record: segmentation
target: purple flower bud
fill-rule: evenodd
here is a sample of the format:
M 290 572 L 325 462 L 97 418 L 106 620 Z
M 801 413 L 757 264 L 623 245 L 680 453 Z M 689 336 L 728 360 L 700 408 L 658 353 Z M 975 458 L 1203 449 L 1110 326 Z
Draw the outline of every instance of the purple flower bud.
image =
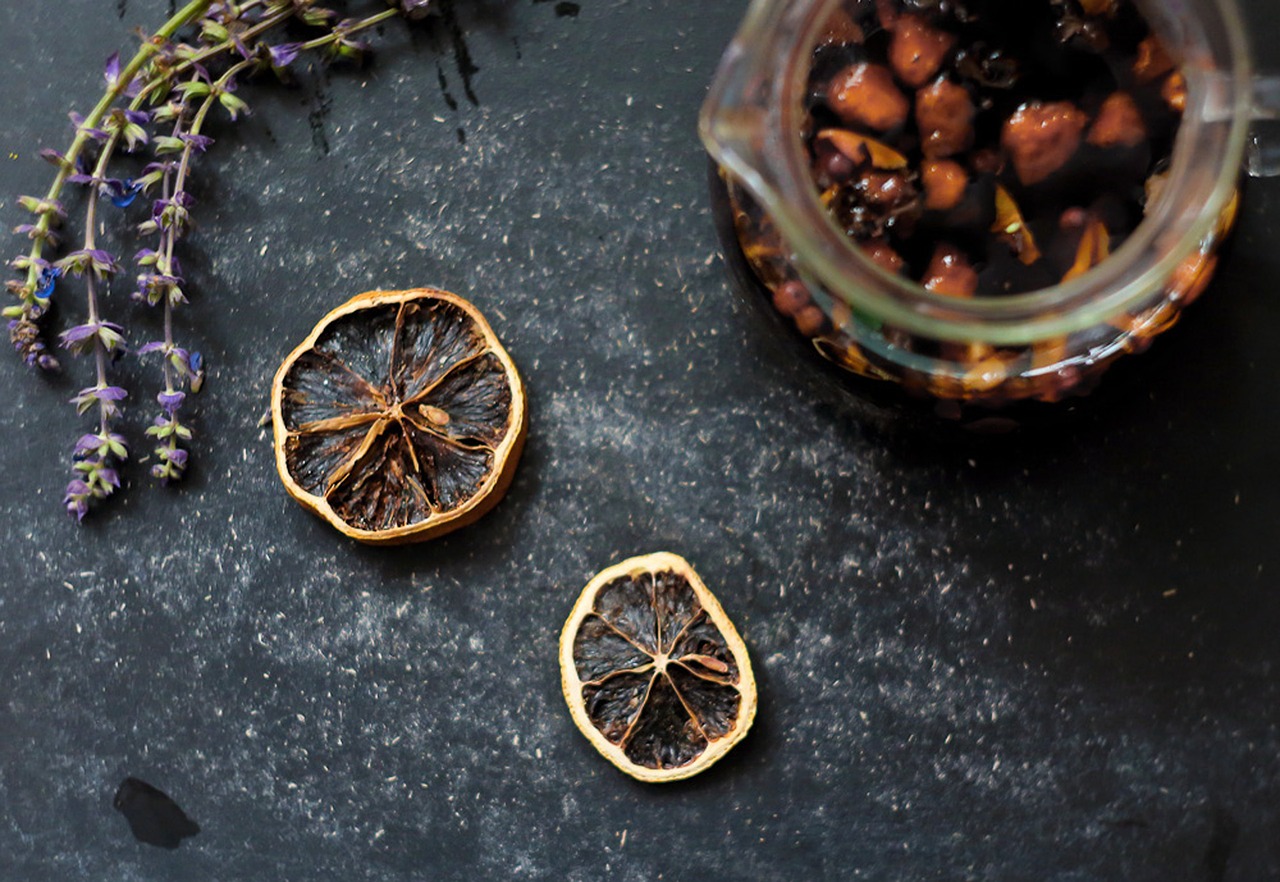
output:
M 107 140 L 108 136 L 107 132 L 100 128 L 94 127 L 87 127 L 85 124 L 85 117 L 77 112 L 71 110 L 68 115 L 73 127 L 77 132 L 82 133 L 93 140 L 101 142 Z
M 157 396 L 157 401 L 166 412 L 172 417 L 181 406 L 185 398 L 185 393 L 178 391 L 161 391 Z
M 119 80 L 121 69 L 119 53 L 115 51 L 107 60 L 104 67 L 104 76 L 107 86 L 111 88 L 115 87 Z
M 98 469 L 96 472 L 99 481 L 112 487 L 119 488 L 120 484 L 120 480 L 118 474 L 115 469 L 103 467 Z
M 136 354 L 141 355 L 149 354 L 153 352 L 164 350 L 169 345 L 163 341 L 151 341 L 137 349 Z
M 64 348 L 70 348 L 75 344 L 93 338 L 97 335 L 99 328 L 98 323 L 88 323 L 81 325 L 75 326 L 61 333 L 59 338 Z
M 38 155 L 43 159 L 59 168 L 65 168 L 69 164 L 64 155 L 58 151 L 48 148 L 41 149 Z
M 124 112 L 126 120 L 131 123 L 139 125 L 147 125 L 150 121 L 150 115 L 147 111 L 127 109 Z
M 57 278 L 61 276 L 64 271 L 59 267 L 50 266 L 46 264 L 41 270 L 37 278 L 37 286 L 33 296 L 44 301 L 50 298 L 54 290 Z
M 68 485 L 64 499 L 64 504 L 69 515 L 76 517 L 81 522 L 88 511 L 88 497 L 90 492 L 88 486 L 82 481 L 75 479 Z
M 186 133 L 178 134 L 179 139 L 191 147 L 193 152 L 198 153 L 203 153 L 214 143 L 214 139 L 204 135 Z
M 410 19 L 415 19 L 423 17 L 428 13 L 431 4 L 431 0 L 395 0 L 394 5 Z
M 115 403 L 127 397 L 127 392 L 120 387 L 106 386 L 96 386 L 83 389 L 70 401 L 77 406 L 78 411 L 83 412 L 97 403 L 109 416 L 120 412 Z
M 33 267 L 42 270 L 50 266 L 49 262 L 41 258 L 32 258 L 27 255 L 20 255 L 11 260 L 8 266 L 17 271 L 27 270 Z
M 271 64 L 273 68 L 282 69 L 288 67 L 297 57 L 302 47 L 302 43 L 291 42 L 270 46 L 268 50 Z
M 188 451 L 181 448 L 174 448 L 169 450 L 166 460 L 179 470 L 184 469 L 188 460 Z
M 113 205 L 119 208 L 125 208 L 132 204 L 142 189 L 142 185 L 129 178 L 122 181 L 113 179 L 108 181 L 110 197 Z
M 80 437 L 75 446 L 73 454 L 78 457 L 85 453 L 96 451 L 102 446 L 102 442 L 99 436 L 95 434 L 85 434 Z

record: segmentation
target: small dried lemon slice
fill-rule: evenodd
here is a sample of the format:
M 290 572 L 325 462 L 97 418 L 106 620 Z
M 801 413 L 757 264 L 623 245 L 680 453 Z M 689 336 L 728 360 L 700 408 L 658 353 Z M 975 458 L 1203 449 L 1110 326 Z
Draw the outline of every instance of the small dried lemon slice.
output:
M 624 561 L 599 573 L 585 587 L 562 630 L 560 642 L 562 689 L 576 726 L 611 763 L 640 781 L 659 782 L 685 779 L 709 767 L 745 736 L 753 721 L 757 705 L 756 687 L 745 646 L 723 609 L 689 564 L 677 555 L 661 552 Z
M 399 544 L 432 538 L 474 521 L 495 505 L 510 484 L 524 441 L 527 418 L 525 394 L 516 368 L 480 312 L 460 296 L 434 289 L 363 293 L 327 314 L 278 369 L 272 389 L 272 414 L 277 470 L 289 494 L 350 538 L 372 544 Z

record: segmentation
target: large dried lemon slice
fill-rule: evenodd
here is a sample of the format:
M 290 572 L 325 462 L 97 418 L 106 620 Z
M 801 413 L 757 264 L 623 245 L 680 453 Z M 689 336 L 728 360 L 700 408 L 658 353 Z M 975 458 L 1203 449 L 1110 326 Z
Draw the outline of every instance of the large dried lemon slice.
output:
M 363 293 L 327 314 L 278 369 L 272 389 L 272 412 L 277 470 L 289 494 L 348 536 L 370 544 L 396 544 L 429 539 L 472 522 L 496 504 L 511 481 L 525 437 L 526 398 L 515 366 L 478 310 L 457 295 L 434 289 Z
M 599 573 L 586 585 L 562 631 L 560 645 L 562 688 L 575 724 L 608 760 L 634 778 L 654 783 L 692 777 L 718 760 L 746 734 L 754 719 L 757 703 L 756 687 L 745 646 L 723 609 L 688 563 L 675 554 L 657 553 L 626 560 Z

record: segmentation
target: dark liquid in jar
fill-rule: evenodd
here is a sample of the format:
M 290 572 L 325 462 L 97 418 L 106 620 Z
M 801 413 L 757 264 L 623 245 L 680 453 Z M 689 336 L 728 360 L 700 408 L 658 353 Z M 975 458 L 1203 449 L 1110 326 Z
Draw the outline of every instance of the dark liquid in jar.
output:
M 1082 275 L 1109 257 L 1138 226 L 1163 186 L 1188 94 L 1180 67 L 1130 0 L 846 0 L 824 25 L 809 60 L 801 141 L 816 194 L 852 243 L 883 268 L 946 298 L 1000 298 L 1043 289 Z M 730 172 L 720 172 L 729 216 L 719 219 L 731 266 L 809 353 L 836 367 L 859 394 L 895 390 L 931 403 L 936 414 L 956 420 L 1025 402 L 1051 403 L 1087 393 L 1118 358 L 1143 351 L 1199 297 L 1215 274 L 1219 249 L 1235 223 L 1239 193 L 1220 209 L 1215 227 L 1148 296 L 1085 328 L 1010 345 L 907 330 L 858 310 L 856 292 L 815 288 L 768 212 Z
M 865 0 L 848 3 L 830 20 L 814 54 L 809 83 L 807 143 L 815 186 L 839 225 L 880 265 L 942 295 L 998 297 L 1045 288 L 1080 275 L 1112 253 L 1140 222 L 1170 157 L 1185 101 L 1185 83 L 1174 62 L 1130 0 Z M 783 301 L 779 308 L 795 316 L 803 308 Z

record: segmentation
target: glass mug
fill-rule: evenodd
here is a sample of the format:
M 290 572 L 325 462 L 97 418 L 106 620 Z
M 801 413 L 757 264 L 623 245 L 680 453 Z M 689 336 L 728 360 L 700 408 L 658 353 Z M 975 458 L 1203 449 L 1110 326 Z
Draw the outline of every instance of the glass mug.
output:
M 1235 222 L 1242 169 L 1254 175 L 1280 174 L 1280 154 L 1250 134 L 1256 120 L 1277 119 L 1280 90 L 1276 80 L 1256 78 L 1236 0 L 1135 0 L 1139 10 L 1175 61 L 1186 82 L 1186 101 L 1163 188 L 1148 197 L 1144 218 L 1119 248 L 1087 272 L 1050 287 L 1002 297 L 949 298 L 880 267 L 840 228 L 820 200 L 803 134 L 810 66 L 831 16 L 854 0 L 755 0 L 718 69 L 699 120 L 700 135 L 716 166 L 729 216 L 718 218 L 726 247 L 743 259 L 757 291 L 769 297 L 789 281 L 800 281 L 813 309 L 791 329 L 859 386 L 896 387 L 932 403 L 938 415 L 957 418 L 1023 401 L 1052 402 L 1088 392 L 1117 357 L 1145 350 L 1205 288 L 1216 266 L 1218 250 Z

